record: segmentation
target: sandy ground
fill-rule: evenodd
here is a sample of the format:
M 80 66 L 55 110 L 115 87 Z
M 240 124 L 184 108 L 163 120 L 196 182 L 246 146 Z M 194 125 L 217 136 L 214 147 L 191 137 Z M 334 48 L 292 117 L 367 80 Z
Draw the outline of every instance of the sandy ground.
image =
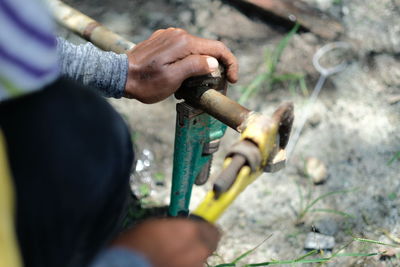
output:
M 352 45 L 352 60 L 344 71 L 329 78 L 316 102 L 310 110 L 310 120 L 304 128 L 287 168 L 279 173 L 264 175 L 242 194 L 217 223 L 225 233 L 217 253 L 221 256 L 210 259 L 213 264 L 227 262 L 266 239 L 265 243 L 242 262 L 253 263 L 277 259 L 281 260 L 294 259 L 304 254 L 304 245 L 307 234 L 316 229 L 335 238 L 334 252 L 348 244 L 341 252 L 368 253 L 390 248 L 355 241 L 350 244 L 353 236 L 395 244 L 388 236 L 400 237 L 400 165 L 398 160 L 388 163 L 400 149 L 400 103 L 390 104 L 390 97 L 400 93 L 400 0 L 345 0 L 341 1 L 307 0 L 310 4 L 337 17 L 345 25 L 346 32 L 340 39 Z M 135 42 L 140 42 L 149 36 L 153 30 L 172 26 L 185 28 L 193 34 L 224 41 L 237 56 L 240 64 L 240 80 L 238 84 L 230 87 L 228 94 L 236 100 L 239 96 L 239 88 L 245 86 L 265 70 L 263 57 L 265 49 L 273 49 L 285 34 L 275 26 L 252 20 L 224 2 L 213 0 L 189 0 L 121 1 L 95 0 L 73 1 L 68 2 Z M 112 104 L 121 112 L 133 130 L 139 154 L 138 172 L 133 176 L 135 193 L 139 194 L 149 194 L 145 201 L 164 205 L 168 203 L 172 162 L 176 99 L 170 98 L 158 104 L 145 105 L 133 100 L 111 100 Z M 318 38 L 310 32 L 294 35 L 278 66 L 279 73 L 301 73 L 306 75 L 309 92 L 313 88 L 319 75 L 312 65 L 312 57 L 317 49 L 328 42 Z M 270 92 L 262 91 L 245 104 L 252 109 L 269 115 L 282 101 L 294 101 L 297 118 L 301 118 L 308 98 L 297 90 L 288 90 L 288 83 L 275 84 Z M 340 257 L 328 262 L 328 266 L 400 266 L 400 249 L 394 249 L 395 256 L 382 259 L 378 257 Z M 316 157 L 327 167 L 328 180 L 322 185 L 313 185 L 304 175 L 304 164 L 308 157 Z M 313 208 L 344 212 L 352 217 L 326 212 L 308 212 L 299 224 L 298 217 L 308 198 L 312 200 L 321 195 L 338 190 L 351 190 L 351 192 L 333 195 L 318 202 Z M 212 174 L 217 173 L 227 148 L 237 139 L 237 134 L 229 129 L 214 162 Z M 202 187 L 195 188 L 192 204 L 194 208 L 210 187 L 209 183 Z M 63 31 L 63 35 L 77 42 L 81 41 Z

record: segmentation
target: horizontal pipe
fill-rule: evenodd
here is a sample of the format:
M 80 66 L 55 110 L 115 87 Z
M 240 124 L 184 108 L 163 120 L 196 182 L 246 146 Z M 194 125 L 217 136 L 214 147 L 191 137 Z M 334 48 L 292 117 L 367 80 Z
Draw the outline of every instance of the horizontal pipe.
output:
M 241 133 L 244 127 L 244 123 L 247 119 L 251 113 L 251 111 L 219 92 L 213 89 L 209 89 L 204 92 L 195 104 L 201 109 L 222 122 L 233 129 Z

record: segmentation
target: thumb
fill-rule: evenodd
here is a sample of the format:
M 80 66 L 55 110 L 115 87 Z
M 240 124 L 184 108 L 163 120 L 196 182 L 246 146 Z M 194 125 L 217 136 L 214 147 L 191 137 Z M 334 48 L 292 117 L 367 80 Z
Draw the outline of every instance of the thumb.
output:
M 218 69 L 219 64 L 217 59 L 213 57 L 202 55 L 189 55 L 181 60 L 177 61 L 169 66 L 169 70 L 168 71 L 171 78 L 171 82 L 175 83 L 179 87 L 183 81 L 190 77 L 197 76 L 205 75 L 215 71 Z

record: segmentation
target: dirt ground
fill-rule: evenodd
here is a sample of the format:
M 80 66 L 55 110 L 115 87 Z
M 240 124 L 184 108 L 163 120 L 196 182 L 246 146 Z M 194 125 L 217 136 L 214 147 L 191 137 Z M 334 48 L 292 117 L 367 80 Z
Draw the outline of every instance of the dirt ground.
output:
M 228 262 L 267 239 L 264 244 L 241 262 L 246 263 L 294 259 L 303 255 L 307 234 L 315 230 L 335 238 L 334 253 L 342 248 L 341 253 L 367 253 L 388 250 L 395 255 L 363 257 L 338 257 L 325 264 L 329 266 L 400 266 L 400 249 L 351 240 L 355 237 L 370 239 L 392 244 L 400 237 L 400 161 L 392 158 L 400 151 L 400 102 L 394 103 L 390 100 L 400 92 L 400 0 L 342 0 L 306 0 L 309 4 L 334 16 L 343 23 L 346 32 L 338 39 L 351 45 L 351 61 L 345 70 L 329 78 L 316 102 L 310 109 L 310 118 L 304 128 L 286 169 L 275 174 L 265 174 L 241 195 L 218 222 L 224 234 L 218 250 L 218 256 L 211 258 L 210 263 L 214 264 Z M 264 54 L 266 49 L 272 50 L 287 32 L 276 25 L 269 25 L 246 16 L 225 1 L 213 0 L 156 0 L 152 1 L 68 0 L 70 4 L 98 20 L 112 29 L 137 43 L 147 38 L 156 29 L 170 27 L 181 27 L 198 36 L 221 40 L 229 46 L 238 58 L 240 66 L 240 80 L 238 84 L 230 86 L 228 95 L 236 100 L 240 95 L 239 88 L 246 86 L 264 71 Z M 131 127 L 139 154 L 137 173 L 132 176 L 134 192 L 143 197 L 144 202 L 160 205 L 168 204 L 172 162 L 175 122 L 175 98 L 170 98 L 155 105 L 145 105 L 133 100 L 110 100 L 116 108 L 124 116 Z M 294 35 L 285 51 L 278 66 L 278 73 L 300 73 L 305 75 L 309 92 L 313 89 L 319 75 L 312 64 L 312 58 L 317 49 L 331 41 L 322 40 L 308 31 Z M 308 98 L 297 89 L 289 90 L 287 82 L 275 84 L 269 91 L 260 91 L 257 96 L 249 99 L 245 105 L 254 110 L 270 115 L 280 102 L 293 101 L 295 105 L 296 124 L 304 112 Z M 322 162 L 327 170 L 327 181 L 320 185 L 313 185 L 304 173 L 306 159 L 314 157 Z M 226 150 L 239 136 L 232 130 L 228 130 L 213 165 L 212 177 L 219 171 Z M 298 221 L 304 204 L 324 194 L 339 190 L 349 190 L 349 192 L 334 194 L 321 200 Z M 212 178 L 210 183 L 194 189 L 192 207 L 196 206 L 211 186 Z M 63 31 L 64 36 L 78 43 L 83 41 Z M 323 256 L 330 256 L 329 250 Z

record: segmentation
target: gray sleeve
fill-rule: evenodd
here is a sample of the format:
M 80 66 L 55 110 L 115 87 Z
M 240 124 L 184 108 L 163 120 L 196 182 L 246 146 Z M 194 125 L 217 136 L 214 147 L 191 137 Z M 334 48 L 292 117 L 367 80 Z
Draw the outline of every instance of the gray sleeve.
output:
M 147 260 L 142 256 L 127 249 L 123 248 L 112 248 L 107 250 L 106 250 L 99 254 L 96 258 L 88 267 L 151 267 Z
M 75 45 L 59 37 L 57 40 L 57 51 L 59 58 L 61 73 L 64 76 L 77 81 L 85 85 L 99 89 L 103 95 L 110 97 L 119 98 L 123 96 L 128 70 L 128 62 L 127 55 L 123 54 L 118 54 L 111 52 L 106 52 L 97 48 L 90 43 L 82 45 Z

